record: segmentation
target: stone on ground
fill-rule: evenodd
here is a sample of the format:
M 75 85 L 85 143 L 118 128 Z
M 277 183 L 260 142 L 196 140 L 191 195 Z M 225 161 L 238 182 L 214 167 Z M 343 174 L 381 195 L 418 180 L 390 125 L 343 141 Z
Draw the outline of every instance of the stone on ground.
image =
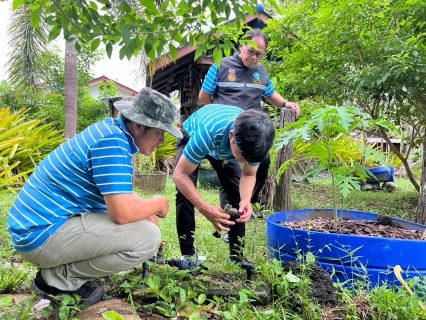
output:
M 103 319 L 102 314 L 107 311 L 114 311 L 118 313 L 125 319 L 134 320 L 132 319 L 142 320 L 137 314 L 135 319 L 133 318 L 133 314 L 131 305 L 118 299 L 112 299 L 108 300 L 102 301 L 91 306 L 85 309 L 78 313 L 77 318 L 80 320 L 96 320 Z

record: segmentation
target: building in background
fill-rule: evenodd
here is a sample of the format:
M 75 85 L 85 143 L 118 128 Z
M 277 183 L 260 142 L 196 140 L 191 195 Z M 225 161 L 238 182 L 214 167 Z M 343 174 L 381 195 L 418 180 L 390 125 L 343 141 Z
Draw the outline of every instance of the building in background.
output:
M 198 98 L 202 83 L 210 67 L 214 62 L 211 51 L 201 55 L 198 59 L 194 61 L 196 48 L 189 45 L 186 45 L 178 49 L 178 59 L 175 61 L 168 55 L 166 64 L 158 59 L 155 63 L 155 73 L 151 78 L 148 73 L 146 81 L 146 86 L 150 86 L 154 89 L 168 96 L 173 92 L 177 90 L 179 92 L 180 106 L 180 113 L 183 117 L 187 117 L 203 105 Z M 259 15 L 257 16 L 246 15 L 245 23 L 248 27 L 263 29 L 266 25 L 266 21 L 273 17 L 265 12 L 262 6 L 257 7 Z M 231 55 L 238 50 L 238 45 L 236 42 L 235 49 Z M 225 23 L 234 23 L 233 19 Z
M 97 98 L 99 97 L 99 84 L 103 82 L 110 81 L 114 82 L 116 84 L 117 88 L 117 96 L 126 97 L 132 97 L 137 95 L 139 91 L 136 91 L 109 78 L 105 76 L 101 76 L 101 77 L 96 78 L 89 82 L 88 85 L 90 89 L 90 93 L 92 97 Z

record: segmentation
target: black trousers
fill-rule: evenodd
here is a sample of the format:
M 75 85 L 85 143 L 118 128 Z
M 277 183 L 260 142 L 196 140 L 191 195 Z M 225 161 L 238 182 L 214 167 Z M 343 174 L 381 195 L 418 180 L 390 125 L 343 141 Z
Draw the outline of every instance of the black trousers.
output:
M 256 174 L 256 182 L 255 186 L 251 200 L 251 203 L 259 203 L 259 195 L 265 183 L 268 176 L 268 174 L 270 163 L 270 158 L 269 153 L 266 158 L 260 163 Z M 220 189 L 220 202 L 222 209 L 226 205 L 228 201 L 228 197 L 225 189 L 221 186 Z M 228 166 L 233 165 L 230 163 L 226 163 L 228 164 L 224 164 L 224 166 Z
M 177 188 L 176 203 L 176 217 L 177 231 L 179 239 L 179 243 L 182 255 L 191 255 L 195 254 L 194 243 L 195 219 L 194 206 Z M 211 164 L 217 174 L 221 184 L 227 195 L 227 203 L 230 203 L 233 207 L 238 208 L 240 200 L 239 183 L 242 172 L 242 168 L 238 162 L 224 164 L 224 161 L 215 159 L 207 154 L 206 158 Z M 229 236 L 230 255 L 242 256 L 243 243 L 240 240 L 245 237 L 245 223 L 236 223 L 230 227 Z M 183 132 L 184 136 L 178 143 L 177 163 L 178 162 L 189 139 L 188 133 Z M 196 188 L 198 173 L 198 167 L 190 176 L 190 178 Z M 238 217 L 231 217 L 233 222 Z M 212 229 L 212 233 L 216 230 Z

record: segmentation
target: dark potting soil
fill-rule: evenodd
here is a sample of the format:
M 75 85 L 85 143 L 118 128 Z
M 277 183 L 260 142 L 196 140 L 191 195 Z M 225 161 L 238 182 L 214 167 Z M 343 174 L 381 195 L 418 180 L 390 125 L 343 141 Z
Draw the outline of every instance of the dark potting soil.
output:
M 385 216 L 379 216 L 376 221 L 343 219 L 341 222 L 339 219 L 337 230 L 334 229 L 334 221 L 332 218 L 324 217 L 316 217 L 314 218 L 291 222 L 281 222 L 278 224 L 295 229 L 307 230 L 327 233 L 333 233 L 368 236 L 402 239 L 421 240 L 426 240 L 426 232 L 422 232 L 417 230 L 408 230 L 392 222 L 390 218 Z
M 299 261 L 292 261 L 288 262 L 283 262 L 282 267 L 284 271 L 291 271 L 295 275 L 305 274 L 309 278 L 311 282 L 310 287 L 311 289 L 308 295 L 311 299 L 317 300 L 319 304 L 323 307 L 328 307 L 328 308 L 337 306 L 338 301 L 332 279 L 328 273 L 319 265 L 312 264 L 308 266 L 302 266 L 303 263 Z

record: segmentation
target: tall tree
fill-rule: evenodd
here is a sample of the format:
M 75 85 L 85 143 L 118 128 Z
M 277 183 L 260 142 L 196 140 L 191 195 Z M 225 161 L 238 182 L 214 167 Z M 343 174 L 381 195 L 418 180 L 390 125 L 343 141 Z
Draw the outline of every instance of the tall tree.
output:
M 270 46 L 272 57 L 281 62 L 270 64 L 270 74 L 276 81 L 278 90 L 283 91 L 286 96 L 294 96 L 300 98 L 319 98 L 333 104 L 352 103 L 369 113 L 373 119 L 384 117 L 400 127 L 410 127 L 411 131 L 405 142 L 411 149 L 419 145 L 422 139 L 425 146 L 423 133 L 425 129 L 426 117 L 426 47 L 424 18 L 426 14 L 426 3 L 421 0 L 380 1 L 368 0 L 327 0 L 321 1 L 308 0 L 287 8 L 281 18 L 270 24 L 267 31 L 271 38 Z M 408 162 L 408 154 L 401 153 L 390 141 L 390 133 L 380 128 L 379 133 L 401 160 L 413 185 L 420 191 L 420 186 L 413 175 Z M 419 207 L 418 221 L 425 224 L 426 214 L 421 218 L 423 209 Z
M 70 139 L 76 135 L 77 125 L 77 107 L 78 85 L 78 66 L 77 51 L 75 47 L 77 41 L 75 37 L 66 43 L 65 58 L 65 110 L 66 114 L 65 123 L 65 138 Z
M 34 29 L 40 27 L 40 16 L 52 27 L 48 39 L 53 40 L 62 33 L 67 41 L 74 35 L 77 39 L 76 50 L 82 43 L 90 43 L 94 51 L 102 42 L 105 46 L 107 54 L 111 58 L 112 46 L 118 44 L 121 48 L 119 54 L 120 58 L 137 56 L 142 48 L 152 61 L 167 53 L 175 60 L 177 59 L 177 48 L 187 44 L 197 47 L 196 58 L 211 48 L 215 59 L 219 63 L 223 53 L 228 54 L 238 40 L 246 14 L 257 15 L 257 0 L 215 0 L 209 1 L 187 0 L 166 0 L 162 1 L 148 0 L 133 1 L 125 0 L 110 1 L 106 0 L 91 1 L 83 0 L 73 2 L 64 0 L 47 1 L 31 0 L 14 0 L 14 9 L 23 6 L 33 9 L 38 19 L 33 20 Z M 235 16 L 235 24 L 227 24 L 223 23 Z M 278 9 L 275 0 L 268 0 L 274 7 Z
M 120 59 L 136 56 L 143 50 L 152 62 L 167 53 L 176 61 L 178 55 L 177 47 L 188 44 L 198 47 L 195 59 L 208 50 L 212 49 L 215 62 L 220 63 L 223 52 L 228 56 L 238 38 L 246 13 L 257 14 L 257 0 L 215 0 L 211 1 L 183 0 L 142 0 L 138 1 L 128 0 L 111 1 L 107 0 L 90 1 L 84 0 L 73 2 L 62 0 L 49 1 L 29 0 L 14 0 L 12 8 L 28 12 L 27 19 L 35 30 L 40 30 L 49 24 L 50 28 L 48 39 L 50 41 L 56 38 L 62 33 L 68 44 L 74 36 L 77 40 L 75 47 L 78 52 L 83 44 L 90 44 L 92 50 L 96 50 L 102 42 L 106 49 L 107 55 L 111 57 L 113 45 L 118 44 L 121 48 L 119 53 Z M 72 121 L 77 115 L 70 115 L 77 110 L 73 107 L 67 112 L 70 116 L 67 120 Z M 235 14 L 235 24 L 223 24 Z M 276 6 L 275 0 L 268 0 L 272 5 Z M 205 33 L 208 27 L 210 32 Z
M 418 212 L 416 221 L 420 223 L 425 224 L 426 220 L 426 146 L 424 143 L 423 145 L 423 158 L 422 171 L 422 175 L 420 183 L 420 196 L 418 206 Z M 425 130 L 424 135 L 424 137 L 423 141 L 426 141 L 426 130 Z

